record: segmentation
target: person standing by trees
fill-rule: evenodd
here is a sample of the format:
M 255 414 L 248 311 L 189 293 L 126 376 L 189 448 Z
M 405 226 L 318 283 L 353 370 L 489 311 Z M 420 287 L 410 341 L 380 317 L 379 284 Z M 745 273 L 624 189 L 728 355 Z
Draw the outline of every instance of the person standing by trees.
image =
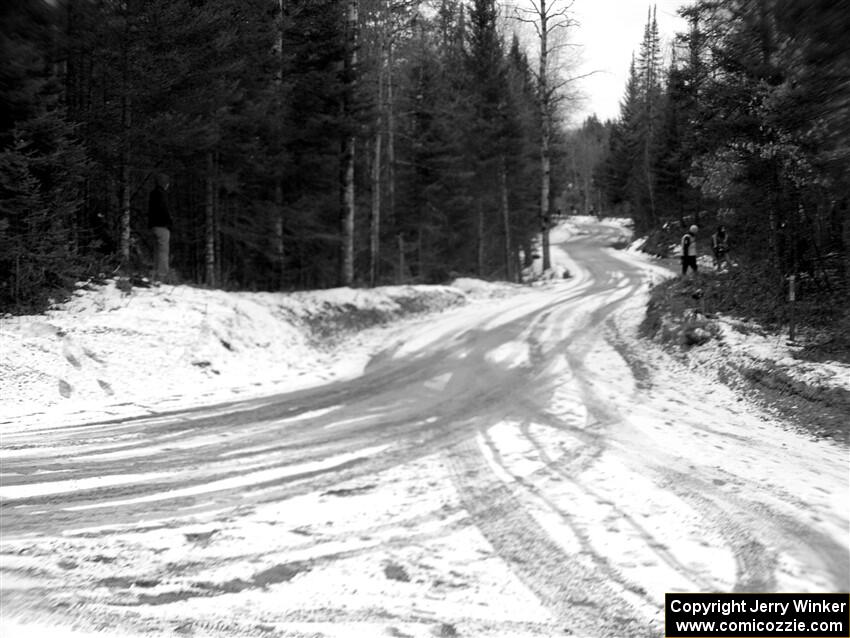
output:
M 149 197 L 149 224 L 154 236 L 154 256 L 153 279 L 156 282 L 167 279 L 169 271 L 169 260 L 170 238 L 172 227 L 172 221 L 169 211 L 166 195 L 170 185 L 170 180 L 167 174 L 157 174 L 156 179 L 156 184 Z
M 688 267 L 692 268 L 695 274 L 697 271 L 697 253 L 696 234 L 699 228 L 695 225 L 691 225 L 687 233 L 683 235 L 681 242 L 681 254 L 682 274 L 683 278 L 687 273 Z
M 712 248 L 714 255 L 715 269 L 720 270 L 722 262 L 729 266 L 729 261 L 727 256 L 728 252 L 728 236 L 724 225 L 720 225 L 712 236 Z

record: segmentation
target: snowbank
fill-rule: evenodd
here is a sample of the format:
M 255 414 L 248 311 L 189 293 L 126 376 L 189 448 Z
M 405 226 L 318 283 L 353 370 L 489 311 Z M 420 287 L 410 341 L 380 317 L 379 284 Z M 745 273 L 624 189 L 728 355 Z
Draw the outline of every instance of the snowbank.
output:
M 758 325 L 725 316 L 707 317 L 693 310 L 677 315 L 668 309 L 655 307 L 649 313 L 657 318 L 647 324 L 651 334 L 670 352 L 677 355 L 690 367 L 731 387 L 741 390 L 803 429 L 820 437 L 850 442 L 850 365 L 836 361 L 810 362 L 796 357 L 801 347 L 788 341 L 785 334 L 768 332 Z
M 834 361 L 808 362 L 794 357 L 799 347 L 788 342 L 786 335 L 761 332 L 759 328 L 736 319 L 721 316 L 711 323 L 717 332 L 717 337 L 689 354 L 695 363 L 722 372 L 735 372 L 747 380 L 784 393 L 796 395 L 804 399 L 822 403 L 829 407 L 842 408 L 850 423 L 850 365 Z
M 465 303 L 468 297 L 461 289 L 445 286 L 402 286 L 363 290 L 345 288 L 297 293 L 233 293 L 189 287 L 133 288 L 125 292 L 112 280 L 105 285 L 80 287 L 72 299 L 43 315 L 0 318 L 0 426 L 15 422 L 43 422 L 47 416 L 112 416 L 186 405 L 226 391 L 236 398 L 273 391 L 284 391 L 358 373 L 367 359 L 357 356 L 351 336 L 366 328 L 421 313 L 434 312 Z
M 650 336 L 690 368 L 701 372 L 703 376 L 752 396 L 760 403 L 782 414 L 785 420 L 796 423 L 810 433 L 850 443 L 850 365 L 835 361 L 812 362 L 799 359 L 800 346 L 789 343 L 785 334 L 771 333 L 759 325 L 722 315 L 707 317 L 692 308 L 685 312 L 675 311 L 663 302 L 650 303 L 642 332 Z M 651 284 L 674 277 L 677 264 L 641 252 L 638 238 L 628 250 L 611 253 L 625 261 L 643 264 L 652 271 Z

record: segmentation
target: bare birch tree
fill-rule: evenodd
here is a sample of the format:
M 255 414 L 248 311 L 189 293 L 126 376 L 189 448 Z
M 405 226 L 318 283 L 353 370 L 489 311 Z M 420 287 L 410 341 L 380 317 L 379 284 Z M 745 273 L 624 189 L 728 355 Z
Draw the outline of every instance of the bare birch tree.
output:
M 543 271 L 548 270 L 551 266 L 549 239 L 549 233 L 551 218 L 550 206 L 551 188 L 551 148 L 554 111 L 565 85 L 587 75 L 558 79 L 560 69 L 556 66 L 558 52 L 573 45 L 564 41 L 562 33 L 578 25 L 572 10 L 575 0 L 527 0 L 528 6 L 516 8 L 514 17 L 521 22 L 533 25 L 538 39 L 539 50 L 538 67 L 536 74 L 540 123 L 540 156 L 541 176 L 539 218 L 542 242 Z
M 355 211 L 355 187 L 354 178 L 356 137 L 353 129 L 344 132 L 341 142 L 340 157 L 340 224 L 341 240 L 340 263 L 340 285 L 350 286 L 354 279 L 354 233 Z M 351 116 L 356 82 L 357 45 L 359 0 L 347 0 L 346 11 L 344 73 L 346 86 L 343 93 L 342 104 L 342 113 L 344 121 Z

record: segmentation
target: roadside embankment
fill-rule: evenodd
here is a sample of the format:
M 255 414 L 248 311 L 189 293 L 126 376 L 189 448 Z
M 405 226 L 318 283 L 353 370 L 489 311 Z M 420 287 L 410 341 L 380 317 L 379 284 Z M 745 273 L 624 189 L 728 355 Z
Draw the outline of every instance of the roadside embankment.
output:
M 850 365 L 839 357 L 835 359 L 808 360 L 807 348 L 800 344 L 789 342 L 787 333 L 769 330 L 754 322 L 737 319 L 721 313 L 709 313 L 706 308 L 707 281 L 672 279 L 653 287 L 640 334 L 652 339 L 686 363 L 743 392 L 800 429 L 816 437 L 850 443 Z
M 373 329 L 467 303 L 471 299 L 498 293 L 498 284 L 459 280 L 455 286 L 392 286 L 366 290 L 349 288 L 291 293 L 249 293 L 202 289 L 188 286 L 132 287 L 112 279 L 100 285 L 81 284 L 71 299 L 38 316 L 0 316 L 0 429 L 27 422 L 43 424 L 55 416 L 58 423 L 114 417 L 291 390 L 358 374 L 382 339 Z

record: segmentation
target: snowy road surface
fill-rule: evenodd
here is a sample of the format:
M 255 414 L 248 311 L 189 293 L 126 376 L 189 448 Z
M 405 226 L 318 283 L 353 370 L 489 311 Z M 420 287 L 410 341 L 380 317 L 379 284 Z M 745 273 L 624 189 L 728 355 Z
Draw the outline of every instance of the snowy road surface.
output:
M 710 384 L 634 338 L 634 326 L 651 268 L 604 248 L 618 231 L 602 226 L 561 245 L 574 261 L 572 277 L 521 295 L 451 310 L 397 332 L 358 378 L 277 396 L 105 423 L 22 429 L 2 435 L 0 572 L 5 636 L 34 636 L 34 626 L 62 636 L 57 626 L 109 635 L 282 636 L 661 636 L 663 595 L 667 591 L 846 591 L 850 590 L 848 452 L 837 444 L 808 440 L 761 416 L 727 389 Z

